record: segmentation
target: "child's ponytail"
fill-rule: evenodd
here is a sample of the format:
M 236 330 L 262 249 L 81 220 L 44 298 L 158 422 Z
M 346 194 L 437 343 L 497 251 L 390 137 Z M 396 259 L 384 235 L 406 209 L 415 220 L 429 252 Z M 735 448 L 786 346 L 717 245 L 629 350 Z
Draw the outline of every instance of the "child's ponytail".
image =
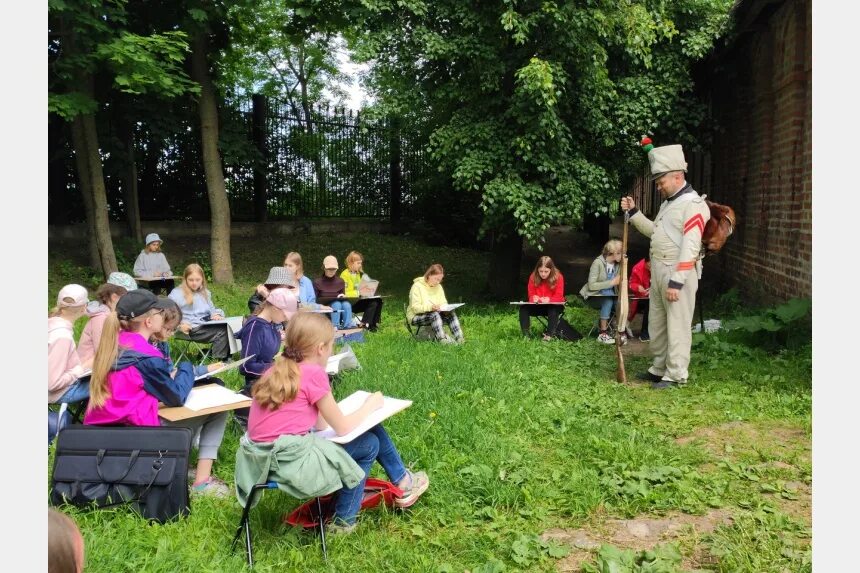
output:
M 276 411 L 282 403 L 293 401 L 298 393 L 300 386 L 300 371 L 298 365 L 300 355 L 288 353 L 288 348 L 282 355 L 275 358 L 274 365 L 267 372 L 252 388 L 252 397 L 265 409 Z
M 110 395 L 107 376 L 118 355 L 118 338 L 121 326 L 116 311 L 109 313 L 103 325 L 100 341 L 94 357 L 90 386 L 90 396 L 88 409 L 103 406 Z
M 301 373 L 298 365 L 316 351 L 320 344 L 328 344 L 333 340 L 334 330 L 329 319 L 318 313 L 298 313 L 290 320 L 285 333 L 285 348 L 281 356 L 277 357 L 272 368 L 253 386 L 252 396 L 263 408 L 275 411 L 281 404 L 294 400 L 300 389 Z

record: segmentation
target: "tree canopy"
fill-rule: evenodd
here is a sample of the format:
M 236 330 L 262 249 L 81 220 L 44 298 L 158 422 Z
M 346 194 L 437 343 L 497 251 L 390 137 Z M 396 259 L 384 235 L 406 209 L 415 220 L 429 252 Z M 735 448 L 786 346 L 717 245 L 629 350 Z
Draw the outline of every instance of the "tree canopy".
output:
M 622 183 L 642 165 L 643 157 L 635 142 L 644 134 L 657 134 L 692 143 L 692 130 L 705 118 L 705 109 L 691 98 L 691 65 L 706 54 L 726 26 L 731 0 L 593 0 L 570 2 L 504 0 L 496 3 L 470 3 L 457 0 L 365 0 L 368 15 L 352 40 L 358 59 L 373 63 L 369 82 L 384 112 L 411 116 L 430 125 L 430 148 L 442 171 L 450 173 L 457 191 L 480 194 L 484 219 L 482 231 L 513 226 L 519 235 L 538 245 L 550 224 L 579 221 L 587 210 L 605 210 L 620 195 Z

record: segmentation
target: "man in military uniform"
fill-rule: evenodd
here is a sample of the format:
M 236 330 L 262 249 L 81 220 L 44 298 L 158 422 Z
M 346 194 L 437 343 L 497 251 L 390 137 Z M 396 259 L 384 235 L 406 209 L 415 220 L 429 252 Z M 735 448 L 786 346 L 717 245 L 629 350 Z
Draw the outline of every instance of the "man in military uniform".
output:
M 654 222 L 636 209 L 632 196 L 621 199 L 621 208 L 629 211 L 630 221 L 638 231 L 650 238 L 650 255 L 652 266 L 652 283 L 649 300 L 650 307 L 649 324 L 653 362 L 647 373 L 640 374 L 638 378 L 650 381 L 652 389 L 662 389 L 687 384 L 692 338 L 691 326 L 701 268 L 699 257 L 703 230 L 710 217 L 710 211 L 704 200 L 685 179 L 687 168 L 681 144 L 652 148 L 648 153 L 651 175 L 663 200 Z

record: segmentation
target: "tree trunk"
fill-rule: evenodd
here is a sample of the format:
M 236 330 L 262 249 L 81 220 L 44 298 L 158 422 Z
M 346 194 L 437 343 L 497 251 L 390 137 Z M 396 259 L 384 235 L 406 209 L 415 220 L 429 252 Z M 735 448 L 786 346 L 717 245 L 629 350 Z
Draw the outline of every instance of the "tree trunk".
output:
M 123 171 L 123 182 L 122 186 L 124 203 L 129 232 L 139 245 L 143 242 L 140 216 L 138 186 L 138 176 L 136 162 L 134 125 L 130 122 L 123 122 L 121 135 L 125 148 L 125 167 Z
M 116 259 L 111 237 L 108 205 L 99 149 L 95 118 L 94 114 L 79 115 L 82 126 L 86 148 L 84 157 L 88 164 L 92 192 L 95 240 L 98 250 L 102 270 L 106 279 L 109 274 L 118 270 Z
M 210 77 L 207 58 L 208 50 L 208 42 L 205 32 L 200 32 L 194 38 L 192 54 L 192 78 L 202 86 L 198 104 L 201 131 L 202 157 L 211 212 L 211 257 L 213 281 L 223 283 L 230 283 L 234 282 L 232 266 L 230 243 L 230 208 L 227 196 L 220 154 L 218 149 L 219 123 L 215 89 Z
M 494 231 L 488 279 L 488 283 L 491 296 L 498 300 L 512 300 L 523 297 L 517 294 L 523 289 L 520 283 L 520 271 L 523 240 L 511 224 L 502 229 Z
M 77 169 L 79 191 L 83 201 L 86 220 L 86 239 L 89 256 L 89 266 L 94 269 L 100 268 L 100 259 L 96 239 L 93 195 L 91 190 L 92 184 L 88 163 L 85 158 L 87 151 L 81 116 L 77 116 L 73 121 L 71 127 L 75 161 Z
M 101 268 L 106 279 L 110 273 L 118 270 L 110 232 L 109 212 L 94 113 L 76 115 L 72 121 L 73 140 L 82 194 L 87 212 L 88 230 L 91 236 L 90 245 L 90 258 L 94 268 Z M 91 72 L 81 69 L 74 74 L 71 87 L 73 91 L 77 91 L 94 100 L 94 80 Z M 69 54 L 76 54 L 78 50 L 74 31 L 66 36 Z

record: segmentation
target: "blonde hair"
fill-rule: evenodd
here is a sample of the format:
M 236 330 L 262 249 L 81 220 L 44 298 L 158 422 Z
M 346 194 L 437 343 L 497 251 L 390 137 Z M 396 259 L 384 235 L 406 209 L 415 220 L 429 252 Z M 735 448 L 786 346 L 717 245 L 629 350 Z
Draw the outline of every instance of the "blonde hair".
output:
M 333 340 L 334 330 L 330 320 L 319 313 L 297 313 L 290 321 L 286 329 L 283 353 L 275 359 L 274 364 L 252 387 L 252 398 L 263 408 L 272 411 L 277 410 L 282 403 L 294 401 L 300 388 L 300 372 L 298 364 L 313 353 L 320 344 L 328 344 Z
M 345 263 L 347 270 L 351 270 L 350 268 L 353 263 L 359 260 L 363 260 L 363 256 L 360 252 L 356 251 L 351 251 L 345 259 Z
M 431 275 L 444 274 L 444 270 L 441 264 L 435 263 L 430 265 L 427 269 L 424 274 L 424 280 L 428 279 Z
M 605 257 L 611 253 L 620 252 L 623 245 L 622 241 L 618 239 L 611 239 L 605 243 L 601 254 Z
M 208 286 L 204 272 L 201 266 L 193 262 L 186 267 L 183 273 L 183 281 L 181 287 L 187 305 L 192 305 L 195 292 L 201 295 L 207 302 L 211 302 L 208 295 Z M 187 277 L 194 273 L 198 274 L 202 277 L 201 288 L 197 291 L 192 291 L 188 286 L 186 281 Z
M 94 358 L 90 383 L 90 398 L 87 410 L 103 406 L 110 396 L 110 392 L 108 384 L 108 374 L 115 363 L 119 353 L 119 348 L 118 338 L 120 331 L 137 332 L 147 318 L 159 312 L 157 309 L 151 309 L 140 316 L 130 320 L 120 320 L 116 311 L 110 312 L 104 322 L 100 341 Z
M 290 252 L 285 256 L 284 267 L 288 261 L 296 264 L 297 268 L 296 276 L 304 275 L 303 263 L 301 255 L 297 252 Z

